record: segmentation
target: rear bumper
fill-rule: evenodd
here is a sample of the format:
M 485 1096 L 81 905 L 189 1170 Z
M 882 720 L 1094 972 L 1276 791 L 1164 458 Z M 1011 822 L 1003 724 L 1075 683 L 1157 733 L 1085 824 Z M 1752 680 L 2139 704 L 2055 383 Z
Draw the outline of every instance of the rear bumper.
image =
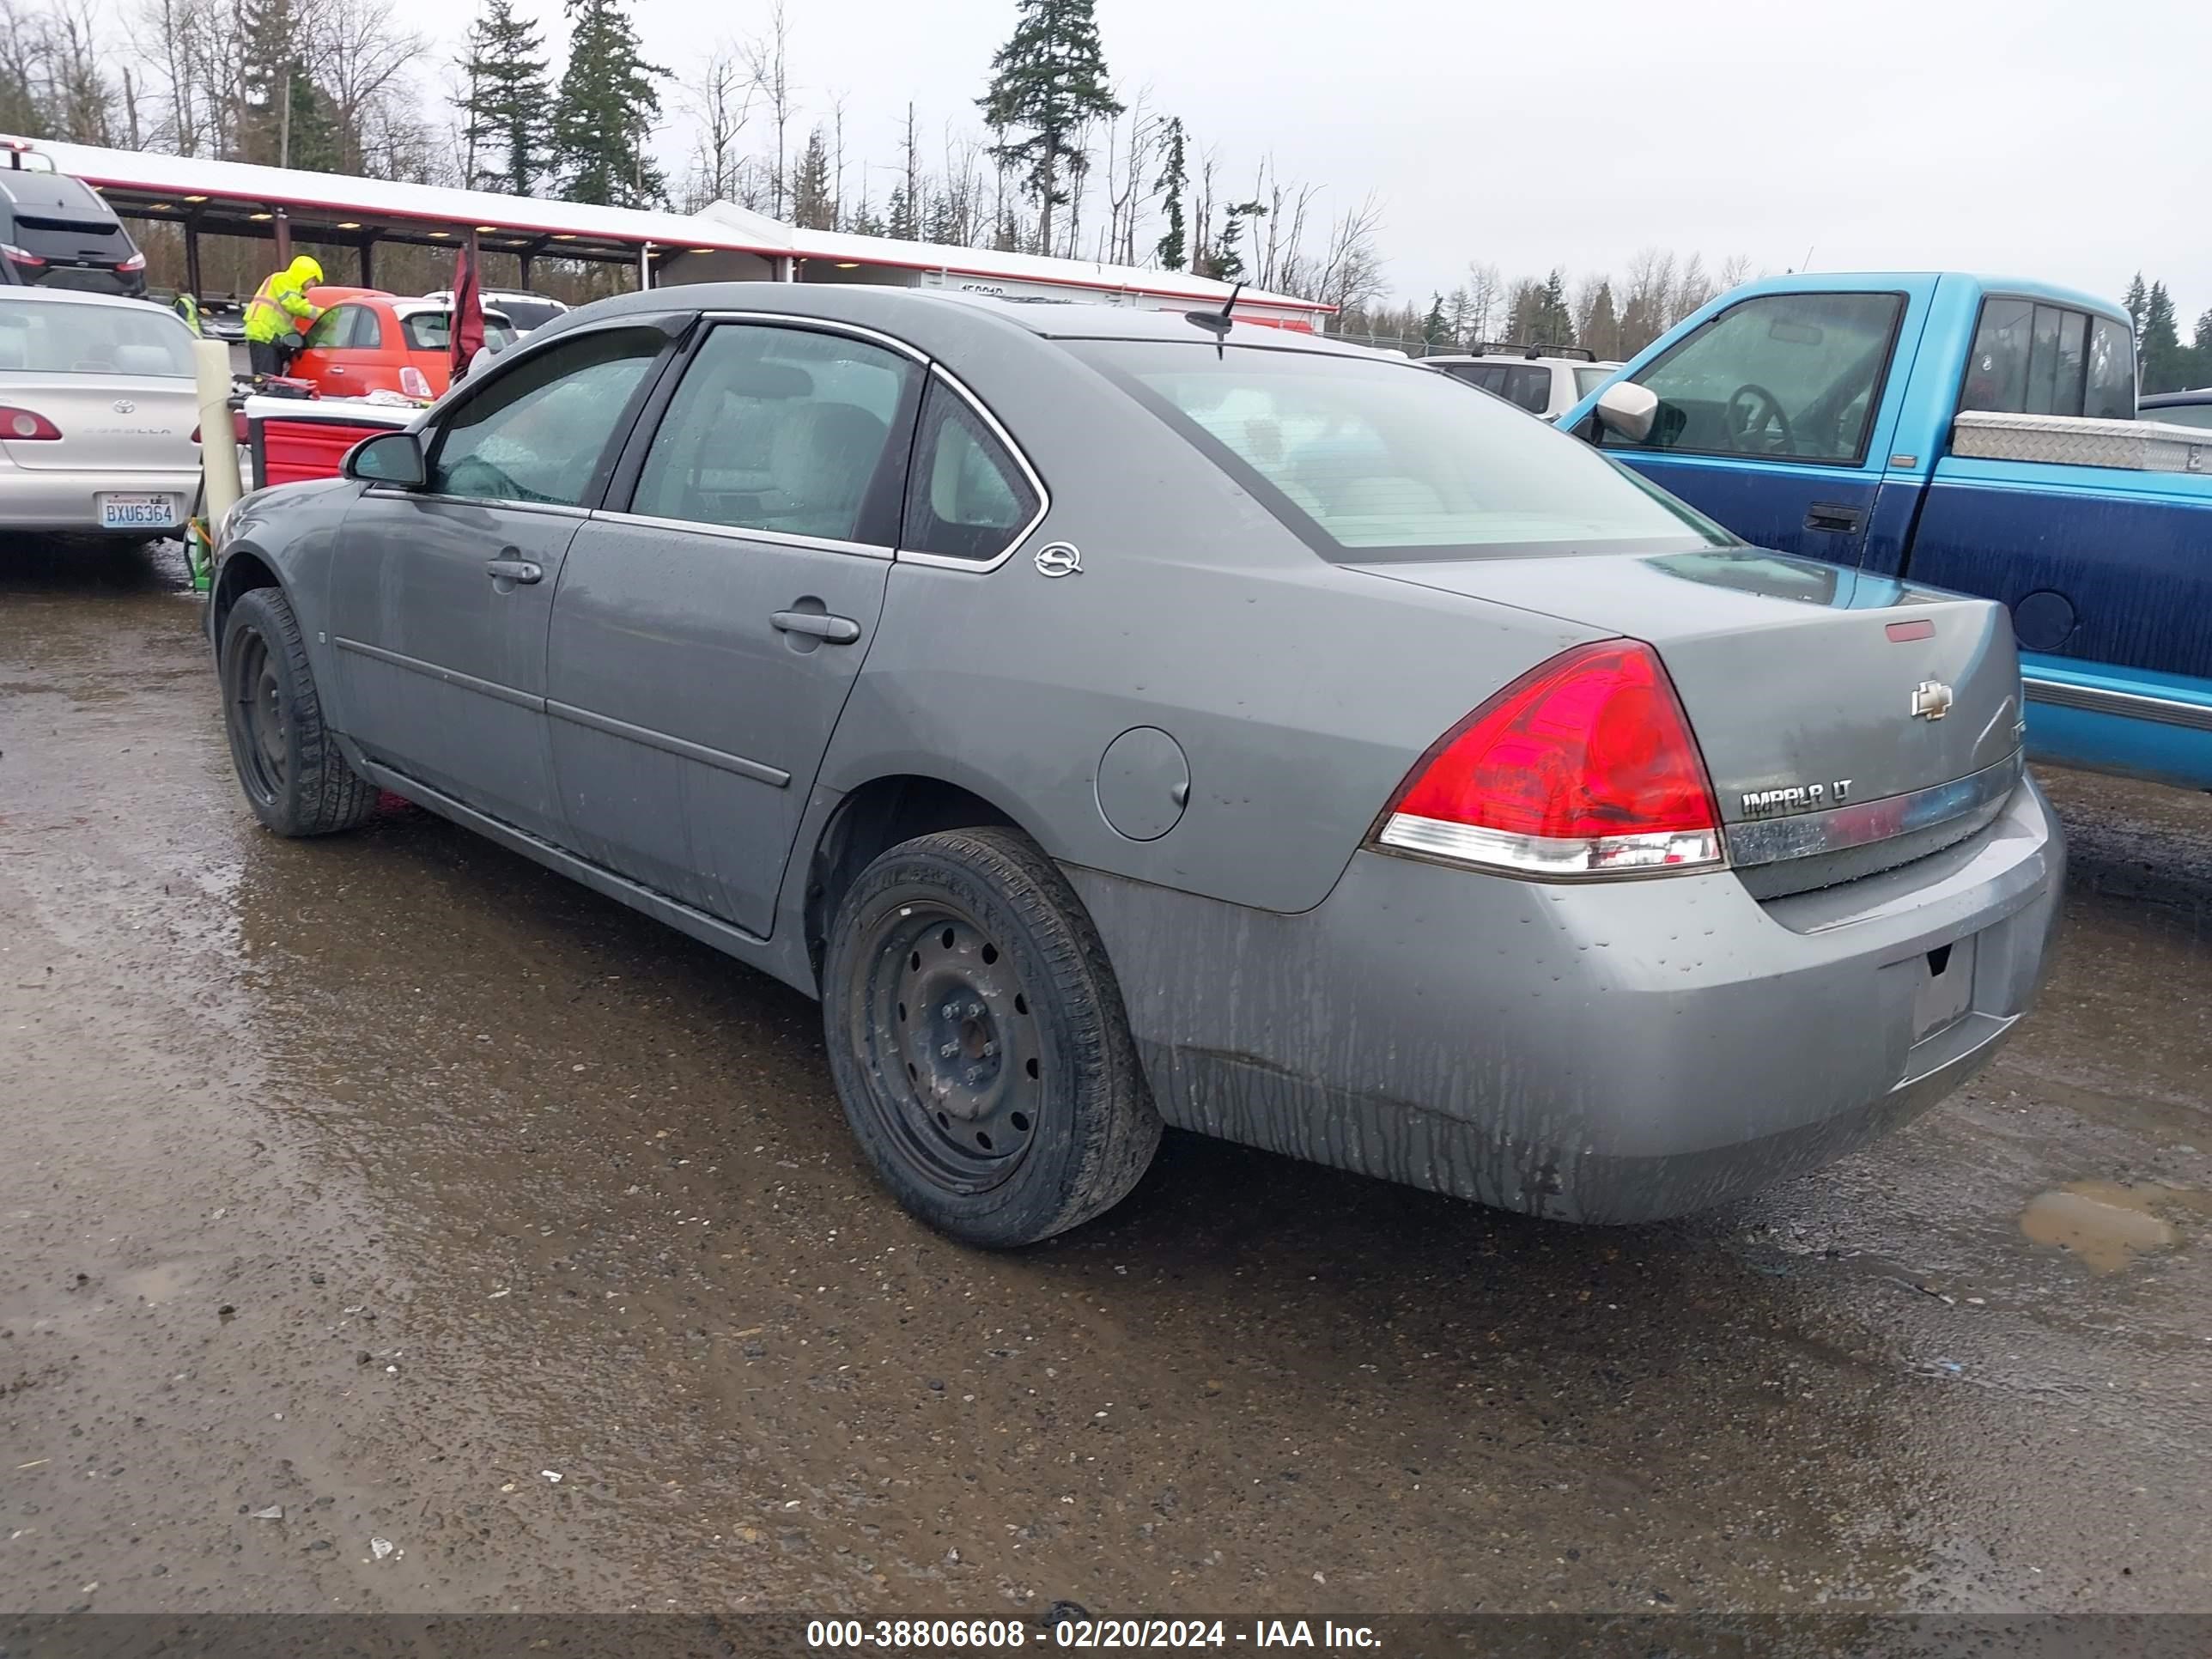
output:
M 122 471 L 94 471 L 39 469 L 0 469 L 0 530 L 137 536 L 141 538 L 175 534 L 198 498 L 202 477 L 197 468 Z M 101 526 L 98 497 L 114 493 L 167 495 L 177 498 L 179 514 L 177 527 L 109 532 Z
M 1762 905 L 1730 874 L 1582 884 L 1523 883 L 1362 852 L 1323 905 L 1297 916 L 1254 912 L 1079 870 L 1069 872 L 1101 927 L 1163 1116 L 1182 1127 L 1510 1208 L 1582 1221 L 1636 1222 L 1701 1209 L 1830 1161 L 1924 1110 L 1984 1065 L 2028 1006 L 2039 984 L 2063 874 L 2063 840 L 2041 792 L 2027 783 L 1981 835 L 1895 872 Z M 1960 1017 L 1923 1035 L 1931 953 L 1947 947 L 1972 970 Z

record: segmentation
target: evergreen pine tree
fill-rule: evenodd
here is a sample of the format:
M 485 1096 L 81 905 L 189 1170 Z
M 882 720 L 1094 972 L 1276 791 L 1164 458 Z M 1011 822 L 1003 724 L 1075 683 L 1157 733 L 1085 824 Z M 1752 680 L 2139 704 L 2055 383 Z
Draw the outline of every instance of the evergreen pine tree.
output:
M 1207 264 L 1209 275 L 1224 281 L 1233 283 L 1246 279 L 1247 270 L 1243 255 L 1243 234 L 1248 222 L 1265 216 L 1267 209 L 1263 203 L 1255 200 L 1225 207 L 1223 228 Z
M 1547 344 L 1565 345 L 1573 344 L 1575 333 L 1572 315 L 1566 296 L 1565 270 L 1554 268 L 1542 286 L 1534 314 L 1533 341 Z
M 2174 305 L 2162 281 L 2151 285 L 2147 300 L 2139 345 L 2139 362 L 2142 391 L 2147 393 L 2179 390 L 2183 386 L 2189 366 L 2180 346 Z
M 1450 341 L 1451 334 L 1446 315 L 1445 302 L 1440 291 L 1432 296 L 1432 302 L 1423 325 L 1422 338 L 1432 349 Z
M 288 89 L 307 77 L 301 65 L 305 54 L 304 27 L 295 0 L 239 0 L 238 15 L 240 46 L 238 80 L 242 102 L 236 126 L 236 159 L 273 167 L 283 159 Z M 290 92 L 295 116 L 299 112 L 298 94 Z
M 2124 304 L 2132 321 L 2134 336 L 2140 343 L 2148 306 L 2148 298 L 2143 276 L 2140 270 L 2133 277 L 2127 289 Z
M 343 171 L 338 118 L 331 100 L 313 82 L 303 64 L 293 64 L 287 82 L 290 104 L 289 130 L 278 129 L 279 153 L 289 156 L 287 163 L 291 168 L 320 172 Z
M 1121 115 L 1124 106 L 1112 96 L 1094 15 L 1094 0 L 1018 0 L 1015 32 L 994 58 L 992 81 L 979 105 L 994 130 L 1024 129 L 1026 136 L 993 146 L 994 159 L 1023 167 L 1024 191 L 1039 208 L 1038 252 L 1052 254 L 1054 209 L 1066 204 L 1090 163 L 1082 133 L 1091 121 Z
M 470 92 L 457 103 L 465 118 L 464 133 L 473 164 L 471 187 L 500 190 L 518 197 L 529 197 L 550 166 L 551 92 L 538 24 L 516 14 L 510 0 L 491 0 L 470 29 L 461 64 Z
M 1624 356 L 1620 337 L 1620 328 L 1609 281 L 1601 282 L 1592 301 L 1589 321 L 1579 343 L 1589 348 L 1602 359 L 1614 359 Z
M 794 173 L 792 186 L 792 223 L 803 228 L 822 230 L 836 229 L 836 206 L 831 167 L 823 129 L 818 124 L 811 131 Z
M 646 153 L 646 140 L 661 105 L 655 82 L 669 72 L 643 60 L 635 24 L 618 0 L 568 0 L 573 23 L 569 59 L 561 82 L 554 122 L 554 146 L 563 198 L 573 202 L 636 207 L 655 205 L 665 198 L 665 179 Z
M 2188 374 L 2188 385 L 2192 387 L 2212 387 L 2212 308 L 2208 308 L 2197 320 L 2195 324 Z
M 1162 268 L 1172 270 L 1184 270 L 1188 262 L 1187 227 L 1183 197 L 1188 183 L 1186 160 L 1186 137 L 1181 118 L 1171 118 L 1167 125 L 1163 143 L 1164 167 L 1153 187 L 1164 196 L 1163 210 L 1167 229 L 1156 246 L 1155 255 Z

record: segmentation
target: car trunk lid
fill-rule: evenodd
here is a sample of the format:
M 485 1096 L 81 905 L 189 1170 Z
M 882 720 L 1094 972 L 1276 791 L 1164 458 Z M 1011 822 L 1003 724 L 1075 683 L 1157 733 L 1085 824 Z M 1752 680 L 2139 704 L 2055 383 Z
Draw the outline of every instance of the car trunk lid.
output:
M 0 420 L 0 435 L 7 457 L 16 466 L 28 471 L 55 470 L 115 472 L 123 476 L 195 466 L 198 452 L 191 441 L 198 415 L 194 382 L 173 377 L 96 374 L 11 374 L 0 390 L 0 403 L 44 416 L 62 434 L 58 440 L 15 441 Z
M 1735 864 L 1791 866 L 1752 881 L 1763 896 L 1831 884 L 1935 850 L 1984 823 L 2018 780 L 2022 712 L 2015 645 L 2002 607 L 1807 560 L 1741 548 L 1671 555 L 1376 563 L 1356 567 L 1370 574 L 1559 617 L 1654 646 L 1679 692 L 1714 786 Z

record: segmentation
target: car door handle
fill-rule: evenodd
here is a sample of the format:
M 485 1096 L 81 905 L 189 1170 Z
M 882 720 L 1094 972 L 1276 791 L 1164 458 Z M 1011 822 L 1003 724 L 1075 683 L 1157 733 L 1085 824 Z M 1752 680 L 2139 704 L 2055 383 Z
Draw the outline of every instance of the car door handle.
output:
M 502 557 L 488 561 L 485 567 L 488 574 L 494 580 L 505 580 L 523 585 L 533 584 L 541 580 L 544 574 L 543 568 L 538 563 L 516 557 Z
M 349 372 L 342 365 L 327 365 L 325 372 L 332 375 L 343 375 Z
M 1806 530 L 1842 533 L 1855 533 L 1864 528 L 1867 514 L 1863 507 L 1844 504 L 1815 502 L 1809 506 L 1804 523 Z
M 858 641 L 861 631 L 858 622 L 843 617 L 811 612 L 786 611 L 774 613 L 770 620 L 775 628 L 784 632 L 811 636 L 830 644 L 848 644 Z

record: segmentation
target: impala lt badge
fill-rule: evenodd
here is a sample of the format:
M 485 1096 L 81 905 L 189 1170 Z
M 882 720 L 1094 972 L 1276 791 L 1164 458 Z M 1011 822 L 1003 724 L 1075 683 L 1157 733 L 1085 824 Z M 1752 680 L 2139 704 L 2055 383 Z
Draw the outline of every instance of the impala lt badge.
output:
M 1922 682 L 1912 692 L 1910 713 L 1914 717 L 1935 720 L 1943 719 L 1953 706 L 1954 695 L 1952 688 L 1944 683 L 1932 679 Z
M 1817 811 L 1846 803 L 1855 780 L 1845 778 L 1828 782 L 1742 792 L 1742 810 L 1747 817 L 1764 817 L 1791 812 Z

